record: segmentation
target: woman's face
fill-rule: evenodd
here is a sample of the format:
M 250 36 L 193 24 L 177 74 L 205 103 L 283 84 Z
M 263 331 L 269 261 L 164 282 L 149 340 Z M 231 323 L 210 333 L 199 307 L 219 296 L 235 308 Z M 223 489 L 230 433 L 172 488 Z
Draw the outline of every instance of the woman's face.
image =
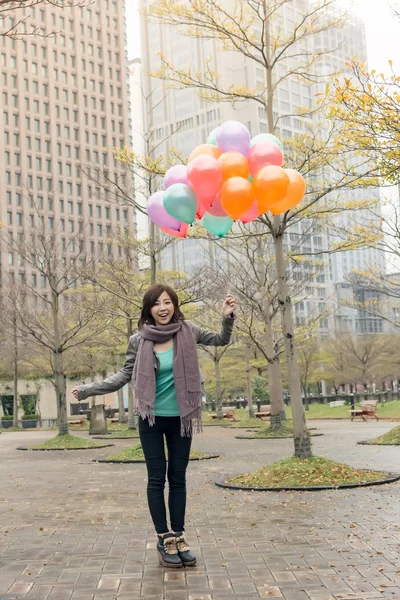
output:
M 163 292 L 158 299 L 155 304 L 151 309 L 151 313 L 156 325 L 167 325 L 171 320 L 174 314 L 174 306 L 172 301 L 170 297 L 167 292 Z

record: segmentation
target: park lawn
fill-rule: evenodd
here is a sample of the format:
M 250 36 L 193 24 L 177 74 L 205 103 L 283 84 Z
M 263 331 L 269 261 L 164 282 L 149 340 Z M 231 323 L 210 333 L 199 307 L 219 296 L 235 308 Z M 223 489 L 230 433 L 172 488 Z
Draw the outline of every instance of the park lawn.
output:
M 310 419 L 349 418 L 350 420 L 350 405 L 346 405 L 341 407 L 332 408 L 327 404 L 310 404 L 309 410 L 305 411 L 306 419 Z M 380 402 L 377 407 L 377 416 L 380 418 L 400 418 L 400 401 L 394 401 L 388 402 L 381 404 Z M 288 418 L 291 418 L 291 406 L 285 408 Z M 360 408 L 360 404 L 356 404 L 355 409 Z
M 109 461 L 133 461 L 131 460 L 140 461 L 144 461 L 144 456 L 141 444 L 139 443 L 125 450 L 113 455 L 107 457 L 102 460 Z M 209 455 L 208 454 L 191 450 L 190 459 L 197 458 L 203 458 Z
M 374 439 L 368 440 L 368 444 L 375 444 L 379 445 L 380 444 L 385 445 L 389 444 L 396 445 L 400 445 L 400 426 L 395 427 L 388 432 Z
M 286 458 L 252 472 L 230 478 L 227 483 L 234 485 L 253 487 L 269 487 L 273 488 L 286 487 L 303 487 L 363 483 L 387 478 L 387 473 L 368 470 L 356 469 L 344 464 L 320 457 L 315 456 L 307 459 L 301 459 L 296 457 Z
M 76 449 L 95 448 L 104 446 L 105 445 L 93 441 L 89 439 L 82 438 L 68 434 L 64 434 L 62 435 L 58 435 L 52 438 L 41 444 L 29 446 L 29 449 L 59 449 L 61 450 Z

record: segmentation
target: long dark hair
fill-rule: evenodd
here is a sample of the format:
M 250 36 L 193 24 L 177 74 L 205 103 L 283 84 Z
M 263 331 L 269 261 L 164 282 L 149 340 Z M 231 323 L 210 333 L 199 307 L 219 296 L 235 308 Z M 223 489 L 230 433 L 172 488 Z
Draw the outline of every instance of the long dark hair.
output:
M 174 307 L 174 313 L 170 322 L 175 323 L 180 320 L 184 320 L 184 316 L 179 307 L 179 300 L 177 294 L 170 286 L 163 284 L 154 284 L 145 292 L 142 303 L 142 309 L 138 325 L 139 330 L 145 323 L 155 325 L 154 319 L 151 313 L 151 310 L 155 305 L 160 296 L 165 292 L 169 295 Z

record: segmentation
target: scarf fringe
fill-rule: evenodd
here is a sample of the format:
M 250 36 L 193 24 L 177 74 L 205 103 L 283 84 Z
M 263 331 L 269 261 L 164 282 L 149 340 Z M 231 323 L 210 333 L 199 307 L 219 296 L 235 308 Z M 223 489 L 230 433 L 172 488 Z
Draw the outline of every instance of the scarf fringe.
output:
M 202 407 L 198 406 L 193 412 L 184 417 L 180 417 L 181 429 L 181 437 L 191 437 L 195 434 L 202 433 L 203 429 L 202 424 Z M 154 426 L 156 418 L 154 414 L 154 410 L 151 406 L 138 402 L 137 405 L 137 409 L 138 413 L 143 420 L 148 420 L 149 426 Z
M 144 420 L 148 420 L 149 426 L 153 426 L 155 423 L 154 407 L 148 405 L 139 401 L 137 401 L 137 410 L 140 417 Z
M 203 432 L 202 421 L 202 406 L 196 408 L 193 412 L 186 416 L 181 418 L 181 437 L 192 437 L 194 434 Z

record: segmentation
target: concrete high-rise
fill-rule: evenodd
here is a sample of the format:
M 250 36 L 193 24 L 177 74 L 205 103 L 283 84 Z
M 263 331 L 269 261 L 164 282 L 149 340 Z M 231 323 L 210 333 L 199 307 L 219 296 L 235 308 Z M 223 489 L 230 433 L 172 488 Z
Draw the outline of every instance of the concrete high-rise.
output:
M 4 223 L 10 240 L 42 225 L 49 230 L 59 227 L 63 247 L 68 245 L 68 239 L 87 224 L 84 237 L 88 252 L 112 254 L 115 250 L 110 241 L 110 233 L 118 227 L 135 232 L 135 216 L 132 206 L 113 203 L 97 182 L 85 175 L 88 168 L 124 172 L 126 177 L 131 177 L 113 158 L 112 148 L 129 145 L 131 137 L 129 117 L 128 72 L 126 46 L 124 0 L 97 0 L 84 6 L 57 8 L 48 4 L 10 12 L 2 26 L 13 26 L 17 18 L 26 18 L 26 28 L 34 27 L 43 34 L 55 33 L 48 37 L 29 35 L 16 39 L 0 36 L 1 109 L 0 114 L 0 221 Z M 16 257 L 3 246 L 1 256 L 2 279 L 9 273 L 12 280 L 24 277 L 24 265 L 18 265 Z

